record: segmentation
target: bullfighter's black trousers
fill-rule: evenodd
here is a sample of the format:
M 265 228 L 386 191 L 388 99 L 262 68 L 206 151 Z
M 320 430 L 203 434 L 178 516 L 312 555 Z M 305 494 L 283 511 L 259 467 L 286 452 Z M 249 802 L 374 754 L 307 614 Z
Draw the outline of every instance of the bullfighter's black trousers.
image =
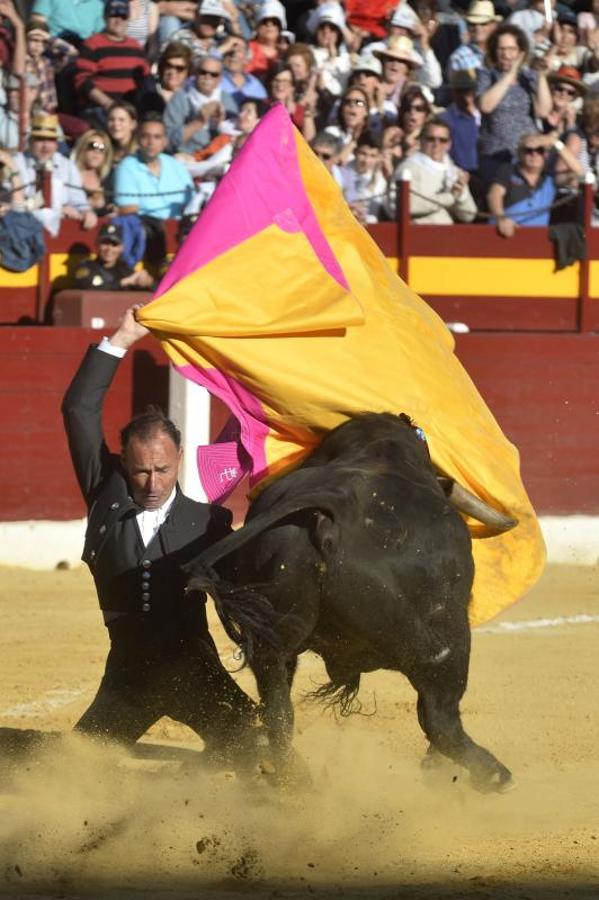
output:
M 250 728 L 256 718 L 256 705 L 239 687 L 222 666 L 210 634 L 170 634 L 159 627 L 141 622 L 137 617 L 125 616 L 110 623 L 109 628 L 111 643 L 104 674 L 95 699 L 75 726 L 76 731 L 133 745 L 161 716 L 168 716 L 187 725 L 197 733 L 213 752 L 232 755 L 250 740 Z

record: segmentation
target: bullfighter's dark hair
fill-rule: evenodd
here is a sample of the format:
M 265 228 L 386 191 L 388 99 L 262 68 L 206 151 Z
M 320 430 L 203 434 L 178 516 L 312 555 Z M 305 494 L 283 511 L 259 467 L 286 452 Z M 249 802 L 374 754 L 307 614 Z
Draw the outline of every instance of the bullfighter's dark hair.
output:
M 181 433 L 172 420 L 168 418 L 159 406 L 153 404 L 147 406 L 145 411 L 135 416 L 120 432 L 121 450 L 125 450 L 134 437 L 144 442 L 149 440 L 159 433 L 163 433 L 170 437 L 178 450 L 181 446 Z

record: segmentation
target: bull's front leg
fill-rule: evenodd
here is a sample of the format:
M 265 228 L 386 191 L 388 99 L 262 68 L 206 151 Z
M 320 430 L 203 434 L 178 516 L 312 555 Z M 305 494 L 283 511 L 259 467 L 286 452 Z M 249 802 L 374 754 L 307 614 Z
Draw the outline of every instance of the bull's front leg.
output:
M 291 687 L 297 664 L 297 657 L 259 653 L 252 664 L 262 707 L 262 719 L 266 728 L 277 781 L 288 782 L 305 782 L 307 775 L 306 766 L 293 748 L 294 712 L 291 696 Z

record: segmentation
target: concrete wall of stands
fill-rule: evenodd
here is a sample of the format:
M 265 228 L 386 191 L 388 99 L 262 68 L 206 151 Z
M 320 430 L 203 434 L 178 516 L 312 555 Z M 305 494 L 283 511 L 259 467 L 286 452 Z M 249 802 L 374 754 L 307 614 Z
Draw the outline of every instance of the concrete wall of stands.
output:
M 472 331 L 457 336 L 457 352 L 503 428 L 520 449 L 524 479 L 539 514 L 599 514 L 599 393 L 596 387 L 599 358 L 599 297 L 599 232 L 589 227 L 590 201 L 585 206 L 588 259 L 556 273 L 546 228 L 522 228 L 510 242 L 498 237 L 489 226 L 438 227 L 410 225 L 405 195 L 400 208 L 400 223 L 379 224 L 368 229 L 393 266 L 448 321 L 464 321 Z M 0 521 L 71 520 L 85 514 L 71 470 L 60 417 L 60 399 L 88 344 L 102 332 L 62 325 L 73 324 L 73 315 L 88 323 L 95 312 L 109 327 L 119 301 L 125 307 L 131 300 L 125 296 L 105 302 L 99 296 L 75 308 L 71 302 L 53 307 L 56 291 L 70 286 L 72 270 L 94 245 L 95 234 L 82 232 L 76 223 L 66 222 L 59 236 L 48 240 L 48 254 L 39 266 L 17 276 L 0 269 L 0 341 L 2 407 L 0 453 L 3 493 Z M 148 339 L 126 358 L 119 371 L 106 406 L 105 427 L 109 443 L 116 448 L 119 426 L 149 402 L 168 403 L 168 370 L 166 358 L 155 343 Z M 216 403 L 213 407 L 214 433 L 218 432 L 225 413 Z M 168 223 L 169 249 L 176 250 L 176 223 Z M 54 321 L 58 327 L 26 326 Z M 236 511 L 244 504 L 238 493 Z
M 599 402 L 596 384 L 599 367 L 599 335 L 542 333 L 471 333 L 457 336 L 457 352 L 509 438 L 520 448 L 524 480 L 539 514 L 599 514 Z M 3 487 L 0 521 L 69 520 L 82 517 L 85 512 L 71 468 L 60 415 L 61 398 L 88 344 L 98 339 L 98 331 L 82 328 L 34 327 L 7 327 L 0 329 L 2 416 L 0 420 L 0 469 Z M 168 364 L 157 343 L 148 338 L 123 360 L 105 406 L 105 431 L 110 446 L 118 447 L 118 428 L 148 402 L 168 403 Z M 213 412 L 213 434 L 218 433 L 225 413 L 217 405 Z M 237 497 L 236 510 L 242 501 Z

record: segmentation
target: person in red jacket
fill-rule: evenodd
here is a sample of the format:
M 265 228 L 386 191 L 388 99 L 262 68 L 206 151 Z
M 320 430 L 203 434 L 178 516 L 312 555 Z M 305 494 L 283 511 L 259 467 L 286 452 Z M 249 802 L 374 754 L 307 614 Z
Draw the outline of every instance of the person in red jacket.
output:
M 153 84 L 148 63 L 141 45 L 134 39 L 127 37 L 127 28 L 129 16 L 129 0 L 108 0 L 105 7 L 106 26 L 104 31 L 92 35 L 83 42 L 76 65 L 75 86 L 78 95 L 80 114 L 97 127 L 105 128 L 106 112 L 116 100 L 126 100 L 137 105 L 142 95 L 152 89 Z

